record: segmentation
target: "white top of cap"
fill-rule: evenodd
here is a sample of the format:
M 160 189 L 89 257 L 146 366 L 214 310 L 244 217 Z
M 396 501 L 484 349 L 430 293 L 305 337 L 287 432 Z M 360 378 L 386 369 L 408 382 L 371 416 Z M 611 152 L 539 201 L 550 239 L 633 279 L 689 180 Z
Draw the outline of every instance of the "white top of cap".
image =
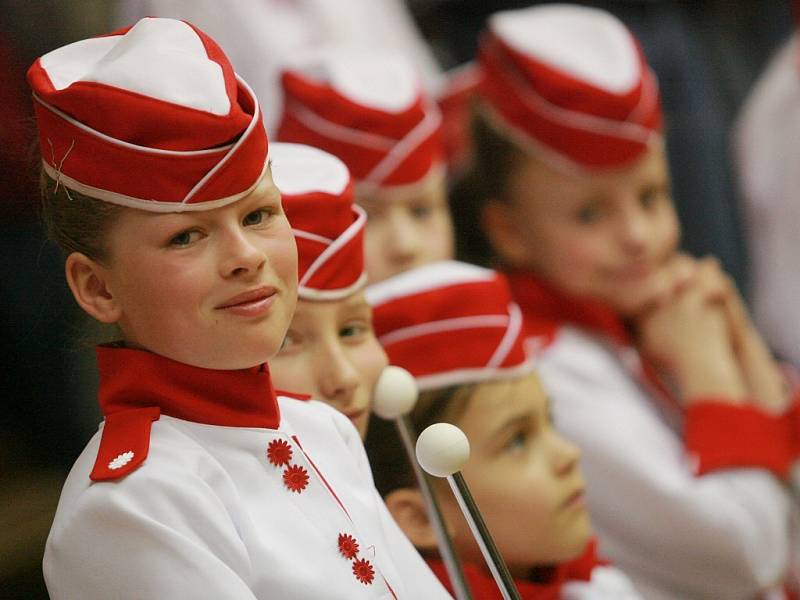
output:
M 282 194 L 291 195 L 297 195 L 315 192 L 321 192 L 333 195 L 339 195 L 344 191 L 350 179 L 348 169 L 342 161 L 328 152 L 309 146 L 300 144 L 273 142 L 270 146 L 270 159 L 272 160 L 273 180 Z
M 412 63 L 400 54 L 372 49 L 326 45 L 300 54 L 287 64 L 288 68 L 301 74 L 309 79 L 330 85 L 334 90 L 358 104 L 391 113 L 402 112 L 408 109 L 417 99 L 421 92 L 421 84 L 419 76 Z
M 394 299 L 454 285 L 475 281 L 490 280 L 496 278 L 496 271 L 457 261 L 441 261 L 419 267 L 370 286 L 366 289 L 366 297 L 369 304 L 375 306 L 383 304 Z
M 82 40 L 52 51 L 41 57 L 41 64 L 56 89 L 62 90 L 79 81 L 98 83 L 217 115 L 227 115 L 231 108 L 221 66 L 209 58 L 202 41 L 193 28 L 181 21 L 157 18 L 148 18 L 140 20 L 124 37 L 119 35 Z
M 592 8 L 566 4 L 551 4 L 526 9 L 500 12 L 490 17 L 490 27 L 497 36 L 520 53 L 534 57 L 571 76 L 612 93 L 621 94 L 631 90 L 641 80 L 641 65 L 633 37 L 622 23 L 614 16 L 604 11 Z

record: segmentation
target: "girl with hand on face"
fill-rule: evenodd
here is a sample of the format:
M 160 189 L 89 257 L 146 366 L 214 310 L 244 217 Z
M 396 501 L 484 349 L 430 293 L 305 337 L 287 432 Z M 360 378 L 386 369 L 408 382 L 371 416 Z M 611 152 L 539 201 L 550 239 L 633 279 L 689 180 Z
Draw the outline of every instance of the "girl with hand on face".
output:
M 453 258 L 453 232 L 447 201 L 441 115 L 435 103 L 425 95 L 413 64 L 402 55 L 371 49 L 332 46 L 300 54 L 286 66 L 282 75 L 284 107 L 277 136 L 280 141 L 302 143 L 323 149 L 338 157 L 347 165 L 354 179 L 356 201 L 369 214 L 365 235 L 366 270 L 371 283 L 429 262 Z
M 788 396 L 779 371 L 751 323 L 735 290 L 714 260 L 689 258 L 678 251 L 679 226 L 672 202 L 662 137 L 658 87 L 634 37 L 616 18 L 602 11 L 571 5 L 549 5 L 493 15 L 481 43 L 479 98 L 474 124 L 476 197 L 458 206 L 467 228 L 479 222 L 497 261 L 507 269 L 512 291 L 525 316 L 528 348 L 538 353 L 537 366 L 560 430 L 581 447 L 589 491 L 588 504 L 603 552 L 624 569 L 647 599 L 752 599 L 766 593 L 779 594 L 792 566 L 790 524 L 792 507 L 783 482 L 795 455 Z
M 560 436 L 552 427 L 549 403 L 523 347 L 522 317 L 502 274 L 468 264 L 450 261 L 427 265 L 369 287 L 368 296 L 374 307 L 376 331 L 392 362 L 412 372 L 422 393 L 410 417 L 417 432 L 441 420 L 459 426 L 470 440 L 470 458 L 461 471 L 500 552 L 508 566 L 523 600 L 589 599 L 632 600 L 640 598 L 624 575 L 597 557 L 585 500 L 586 490 L 579 463 L 580 449 Z M 393 453 L 399 440 L 383 431 L 381 436 L 368 439 L 367 447 L 378 487 L 396 520 L 443 580 L 447 581 L 443 564 L 436 555 L 435 537 L 411 469 Z M 434 482 L 434 489 L 456 549 L 464 563 L 464 573 L 475 600 L 502 598 L 448 486 L 440 480 Z
M 348 169 L 339 159 L 319 149 L 297 144 L 273 143 L 271 149 L 276 184 L 282 192 L 282 204 L 293 231 L 298 248 L 299 264 L 298 304 L 280 351 L 269 363 L 274 382 L 280 388 L 302 393 L 329 404 L 347 416 L 357 428 L 362 438 L 366 434 L 375 384 L 387 363 L 386 355 L 375 337 L 372 327 L 372 310 L 365 298 L 366 274 L 364 270 L 364 233 L 366 215 L 360 207 L 353 205 L 352 186 Z
M 44 576 L 53 599 L 272 598 L 446 598 L 447 594 L 387 514 L 365 472 L 369 469 L 356 431 L 346 418 L 321 403 L 298 401 L 275 392 L 266 362 L 279 350 L 296 304 L 298 254 L 268 163 L 268 144 L 257 100 L 214 41 L 187 22 L 148 17 L 129 28 L 57 49 L 38 59 L 28 73 L 34 95 L 44 170 L 44 209 L 50 232 L 66 253 L 66 277 L 78 304 L 98 321 L 119 326 L 121 341 L 97 348 L 103 424 L 77 460 L 65 484 L 44 554 Z

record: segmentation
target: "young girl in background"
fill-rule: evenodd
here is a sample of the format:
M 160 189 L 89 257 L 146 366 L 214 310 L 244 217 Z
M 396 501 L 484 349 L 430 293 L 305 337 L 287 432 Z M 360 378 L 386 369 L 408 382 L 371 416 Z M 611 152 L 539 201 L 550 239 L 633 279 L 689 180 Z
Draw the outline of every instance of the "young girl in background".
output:
M 319 149 L 297 144 L 272 143 L 271 158 L 275 167 L 275 183 L 282 192 L 282 204 L 293 231 L 298 248 L 299 266 L 298 304 L 280 351 L 269 361 L 273 380 L 279 388 L 310 395 L 333 406 L 350 418 L 363 438 L 366 432 L 375 384 L 387 362 L 385 354 L 376 339 L 372 327 L 372 310 L 364 296 L 365 279 L 363 238 L 366 216 L 361 208 L 353 205 L 352 186 L 347 168 L 339 159 Z
M 525 316 L 528 348 L 537 353 L 537 370 L 552 401 L 557 428 L 581 447 L 588 488 L 588 506 L 603 552 L 628 573 L 647 599 L 751 599 L 770 592 L 779 598 L 791 566 L 790 503 L 783 480 L 795 455 L 789 417 L 781 416 L 790 403 L 781 376 L 746 313 L 735 290 L 713 260 L 695 260 L 678 252 L 679 226 L 672 203 L 663 143 L 657 83 L 632 35 L 618 20 L 603 11 L 571 5 L 549 5 L 493 15 L 482 40 L 479 57 L 482 78 L 475 120 L 475 202 L 459 204 L 456 214 L 466 219 L 463 231 L 479 222 L 497 261 L 507 269 L 512 291 Z
M 584 497 L 585 487 L 579 464 L 580 450 L 553 430 L 548 402 L 523 348 L 521 315 L 502 274 L 471 265 L 450 261 L 423 266 L 368 288 L 368 296 L 374 307 L 376 331 L 393 364 L 411 371 L 422 393 L 410 417 L 417 432 L 435 422 L 446 421 L 459 426 L 470 440 L 470 457 L 462 471 L 497 546 L 513 575 L 521 596 L 527 600 L 587 598 L 625 600 L 639 598 L 624 574 L 597 559 Z M 367 443 L 378 486 L 392 514 L 415 545 L 427 554 L 434 571 L 446 581 L 444 566 L 435 555 L 435 537 L 425 511 L 425 505 L 406 461 L 396 461 L 391 435 Z M 437 480 L 434 488 L 475 599 L 501 598 L 494 581 L 447 485 Z
M 284 109 L 277 136 L 280 141 L 303 143 L 326 150 L 344 161 L 354 178 L 356 202 L 369 214 L 365 237 L 366 269 L 371 283 L 428 262 L 453 258 L 453 231 L 447 203 L 444 158 L 441 135 L 441 116 L 438 108 L 425 94 L 414 66 L 403 56 L 369 48 L 328 47 L 301 54 L 288 64 L 283 73 Z
M 186 22 L 148 17 L 130 28 L 56 49 L 37 60 L 28 73 L 35 100 L 46 187 L 44 207 L 51 233 L 66 252 L 66 277 L 78 304 L 98 321 L 119 325 L 121 342 L 98 348 L 99 400 L 106 420 L 76 462 L 65 484 L 44 555 L 44 575 L 53 599 L 230 598 L 443 598 L 448 596 L 389 516 L 365 473 L 369 469 L 357 432 L 346 418 L 323 404 L 276 395 L 266 363 L 279 349 L 295 307 L 297 288 L 296 248 L 268 164 L 268 145 L 257 100 L 214 41 Z

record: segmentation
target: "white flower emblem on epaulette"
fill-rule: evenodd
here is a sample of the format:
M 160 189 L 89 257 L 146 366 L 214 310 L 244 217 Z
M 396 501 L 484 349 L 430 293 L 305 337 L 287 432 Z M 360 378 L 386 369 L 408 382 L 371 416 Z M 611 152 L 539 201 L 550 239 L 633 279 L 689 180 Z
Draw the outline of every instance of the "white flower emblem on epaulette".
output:
M 128 451 L 123 453 L 122 453 L 109 462 L 108 467 L 109 469 L 114 470 L 118 469 L 126 465 L 133 459 L 134 455 L 134 451 Z

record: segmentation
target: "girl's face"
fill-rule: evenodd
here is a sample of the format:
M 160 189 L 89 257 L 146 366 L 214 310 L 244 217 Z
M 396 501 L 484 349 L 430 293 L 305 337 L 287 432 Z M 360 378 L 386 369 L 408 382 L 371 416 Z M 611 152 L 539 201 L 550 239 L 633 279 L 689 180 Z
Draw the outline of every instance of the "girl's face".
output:
M 386 354 L 375 337 L 372 327 L 372 310 L 361 291 L 341 301 L 318 301 L 300 300 L 280 352 L 270 362 L 270 369 L 277 388 L 306 394 L 330 404 L 351 419 L 363 438 L 366 432 L 374 387 L 387 362 Z
M 488 233 L 503 258 L 513 266 L 531 269 L 555 286 L 572 295 L 598 299 L 623 312 L 628 305 L 625 301 L 649 281 L 676 251 L 679 238 L 679 225 L 670 194 L 670 183 L 662 144 L 653 144 L 642 159 L 626 169 L 581 177 L 568 176 L 534 160 L 516 171 L 510 181 L 507 203 L 494 202 L 488 210 L 495 211 L 499 219 L 488 218 L 486 223 L 502 223 L 502 227 L 490 226 Z
M 128 343 L 181 362 L 203 368 L 226 369 L 248 368 L 264 362 L 279 349 L 296 304 L 297 262 L 294 238 L 281 206 L 280 195 L 268 171 L 253 192 L 233 204 L 206 211 L 162 214 L 127 209 L 111 228 L 108 241 L 110 260 L 104 270 L 108 292 L 114 299 L 119 312 L 117 321 Z
M 453 228 L 447 203 L 444 173 L 442 169 L 433 171 L 421 184 L 404 189 L 401 185 L 398 189 L 384 188 L 374 193 L 357 195 L 357 201 L 368 213 L 365 237 L 365 254 L 366 268 L 370 282 L 375 283 L 397 274 L 428 263 L 452 258 L 454 251 Z
M 547 400 L 534 374 L 519 379 L 481 384 L 470 398 L 464 413 L 456 424 L 469 438 L 471 453 L 462 473 L 495 541 L 509 568 L 517 576 L 526 576 L 532 566 L 559 563 L 576 557 L 584 550 L 590 535 L 590 522 L 584 502 L 584 482 L 579 466 L 579 450 L 560 436 L 551 425 Z M 439 494 L 446 518 L 454 528 L 454 543 L 465 560 L 481 564 L 481 556 L 466 524 L 456 514 L 459 510 L 451 494 Z

